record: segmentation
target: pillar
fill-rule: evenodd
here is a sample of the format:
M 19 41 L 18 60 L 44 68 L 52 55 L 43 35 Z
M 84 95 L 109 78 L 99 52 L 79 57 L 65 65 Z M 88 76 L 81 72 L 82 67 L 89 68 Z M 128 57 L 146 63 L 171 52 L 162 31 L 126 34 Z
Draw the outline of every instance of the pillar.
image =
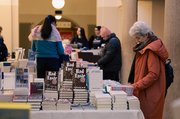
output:
M 165 0 L 165 11 L 164 28 L 164 41 L 167 48 L 169 52 L 169 56 L 172 60 L 172 64 L 174 68 L 174 72 L 175 76 L 174 81 L 172 85 L 168 91 L 168 93 L 166 99 L 164 114 L 165 119 L 170 119 L 172 118 L 171 105 L 171 104 L 175 99 L 180 98 L 180 92 L 179 94 L 180 86 L 180 79 L 179 81 L 180 73 L 180 60 L 179 62 L 180 56 L 180 21 L 179 23 L 180 19 L 180 0 Z

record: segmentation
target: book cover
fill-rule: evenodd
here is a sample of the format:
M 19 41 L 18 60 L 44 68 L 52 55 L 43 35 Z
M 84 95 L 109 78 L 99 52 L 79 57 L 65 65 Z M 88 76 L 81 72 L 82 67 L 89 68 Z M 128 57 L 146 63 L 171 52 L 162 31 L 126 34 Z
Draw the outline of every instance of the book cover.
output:
M 76 88 L 86 88 L 86 68 L 74 68 L 73 81 L 73 87 Z
M 76 62 L 74 61 L 70 61 L 68 62 L 64 62 L 63 67 L 63 79 L 72 79 L 73 75 L 73 71 L 75 70 L 73 70 L 76 66 Z
M 58 72 L 56 71 L 48 71 L 46 72 L 45 85 L 45 90 L 56 91 L 58 91 Z
M 31 96 L 33 94 L 38 94 L 42 95 L 43 94 L 44 84 L 43 82 L 31 82 L 30 85 L 30 92 Z
M 28 52 L 28 60 L 30 61 L 34 61 L 35 59 L 35 52 L 31 50 L 33 49 L 29 49 Z
M 15 88 L 28 88 L 28 69 L 26 68 L 16 68 L 16 72 L 15 76 L 16 74 Z

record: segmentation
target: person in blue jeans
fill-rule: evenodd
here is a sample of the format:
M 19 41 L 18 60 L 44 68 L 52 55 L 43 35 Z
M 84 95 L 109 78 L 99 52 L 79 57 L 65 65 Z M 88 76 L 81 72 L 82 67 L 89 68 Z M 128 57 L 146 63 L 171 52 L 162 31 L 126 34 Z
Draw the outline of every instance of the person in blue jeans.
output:
M 32 50 L 36 53 L 37 65 L 37 77 L 40 78 L 45 78 L 45 75 L 46 71 L 59 71 L 60 65 L 60 60 L 61 58 L 64 54 L 64 49 L 62 44 L 62 40 L 60 34 L 56 28 L 56 20 L 54 16 L 50 15 L 48 15 L 45 19 L 43 25 L 39 25 L 32 29 L 32 30 L 28 38 L 29 38 L 30 41 L 32 41 Z

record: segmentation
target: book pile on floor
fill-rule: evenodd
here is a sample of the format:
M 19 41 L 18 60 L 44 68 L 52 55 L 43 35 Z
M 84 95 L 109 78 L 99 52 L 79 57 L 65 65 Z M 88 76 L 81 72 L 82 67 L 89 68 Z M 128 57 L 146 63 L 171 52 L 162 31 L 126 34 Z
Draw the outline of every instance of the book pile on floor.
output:
M 110 94 L 112 98 L 112 109 L 115 110 L 127 110 L 127 94 L 123 91 L 110 91 Z
M 65 99 L 59 99 L 56 104 L 57 108 L 56 106 L 57 110 L 70 110 L 71 106 L 71 102 L 69 100 Z
M 138 98 L 134 96 L 129 96 L 127 97 L 128 105 L 128 109 L 131 110 L 140 110 L 140 103 Z
M 97 92 L 99 93 L 95 93 L 95 105 L 98 111 L 99 110 L 111 110 L 112 105 L 111 104 L 111 96 L 109 94 L 101 92 Z

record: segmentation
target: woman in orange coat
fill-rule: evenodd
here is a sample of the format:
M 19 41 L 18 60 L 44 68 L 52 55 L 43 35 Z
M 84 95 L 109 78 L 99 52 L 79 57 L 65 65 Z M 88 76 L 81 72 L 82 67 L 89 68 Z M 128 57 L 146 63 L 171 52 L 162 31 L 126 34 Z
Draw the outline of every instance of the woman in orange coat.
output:
M 134 89 L 134 95 L 138 97 L 140 101 L 140 106 L 146 119 L 162 119 L 164 103 L 165 99 L 165 61 L 168 57 L 168 53 L 165 47 L 160 39 L 156 37 L 149 27 L 143 22 L 139 21 L 138 21 L 130 28 L 129 33 L 131 37 L 135 40 L 137 45 L 135 46 L 133 50 L 134 50 L 136 54 L 134 59 L 129 78 L 128 83 L 129 81 L 132 85 Z

